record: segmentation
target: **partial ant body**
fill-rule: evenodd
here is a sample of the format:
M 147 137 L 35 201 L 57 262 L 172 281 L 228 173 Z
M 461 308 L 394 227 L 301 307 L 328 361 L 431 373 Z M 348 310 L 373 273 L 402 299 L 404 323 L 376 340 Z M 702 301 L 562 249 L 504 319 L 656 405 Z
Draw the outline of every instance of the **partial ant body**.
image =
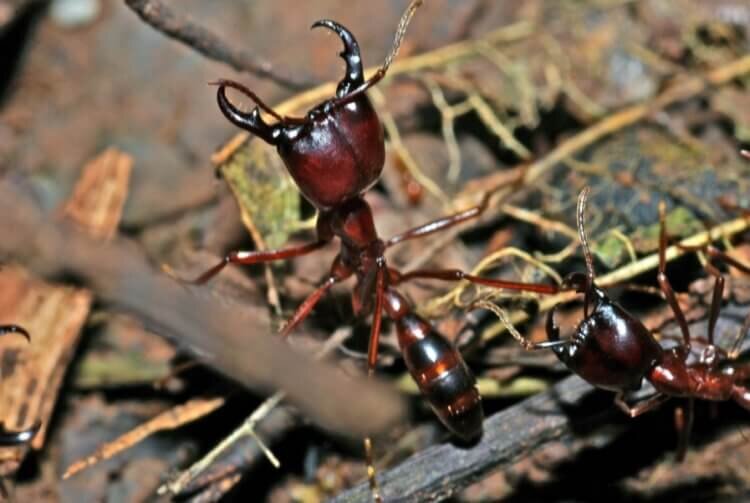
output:
M 584 318 L 569 339 L 561 339 L 559 329 L 555 322 L 555 308 L 549 311 L 546 324 L 548 341 L 538 344 L 529 344 L 525 347 L 532 349 L 550 348 L 567 367 L 594 386 L 617 392 L 615 402 L 628 416 L 635 417 L 659 405 L 671 397 L 681 397 L 690 399 L 687 418 L 676 416 L 683 433 L 678 458 L 683 456 L 692 419 L 693 399 L 716 401 L 732 400 L 750 411 L 750 389 L 743 383 L 750 378 L 750 367 L 737 365 L 733 362 L 750 327 L 750 314 L 746 317 L 739 336 L 728 353 L 714 345 L 714 332 L 721 305 L 724 278 L 710 262 L 706 268 L 716 278 L 709 315 L 707 345 L 696 362 L 691 359 L 691 336 L 686 319 L 666 275 L 666 258 L 667 238 L 664 203 L 659 206 L 660 228 L 658 282 L 682 333 L 682 343 L 670 349 L 664 349 L 643 324 L 606 295 L 595 283 L 593 264 L 584 229 L 584 212 L 589 187 L 582 191 L 578 202 L 577 223 L 588 274 L 574 273 L 565 279 L 562 288 L 570 288 L 584 294 Z M 624 401 L 625 393 L 640 389 L 644 379 L 650 382 L 656 390 L 656 394 L 632 406 Z M 750 268 L 712 247 L 682 248 L 688 251 L 704 248 L 712 259 L 721 259 L 749 274 Z
M 282 117 L 260 101 L 250 90 L 236 82 L 225 80 L 218 81 L 217 101 L 220 109 L 230 122 L 256 135 L 276 148 L 302 193 L 318 209 L 317 242 L 274 251 L 231 252 L 218 264 L 197 278 L 194 283 L 204 283 L 229 264 L 254 264 L 297 257 L 320 249 L 337 237 L 341 240 L 340 250 L 322 284 L 299 307 L 281 332 L 287 336 L 307 317 L 321 298 L 334 285 L 351 277 L 357 278 L 352 297 L 354 314 L 359 317 L 373 316 L 367 359 L 368 370 L 371 375 L 376 366 L 383 311 L 396 323 L 400 349 L 410 373 L 444 425 L 461 438 L 470 439 L 481 435 L 483 415 L 481 399 L 475 384 L 475 379 L 456 348 L 414 311 L 411 305 L 395 287 L 404 282 L 419 278 L 453 281 L 465 280 L 486 286 L 543 293 L 556 293 L 555 285 L 518 283 L 477 277 L 458 270 L 417 270 L 404 274 L 388 266 L 384 254 L 392 245 L 438 232 L 478 216 L 488 207 L 489 195 L 475 207 L 412 229 L 383 241 L 376 232 L 372 211 L 362 195 L 378 181 L 384 164 L 385 150 L 383 126 L 365 92 L 385 75 L 388 62 L 368 80 L 364 79 L 363 66 L 357 41 L 346 28 L 331 20 L 320 20 L 312 26 L 329 28 L 343 41 L 344 50 L 341 55 L 346 64 L 346 75 L 338 84 L 336 96 L 316 106 L 303 118 Z M 242 112 L 229 101 L 225 93 L 227 86 L 241 91 L 278 120 L 273 126 L 264 122 L 257 107 L 249 113 Z
M 0 446 L 3 447 L 21 445 L 25 444 L 31 441 L 40 428 L 40 422 L 25 430 L 17 431 L 6 430 L 0 422 Z M 26 340 L 30 342 L 30 335 L 25 329 L 17 325 L 0 325 L 0 337 L 7 334 L 16 333 L 22 335 Z

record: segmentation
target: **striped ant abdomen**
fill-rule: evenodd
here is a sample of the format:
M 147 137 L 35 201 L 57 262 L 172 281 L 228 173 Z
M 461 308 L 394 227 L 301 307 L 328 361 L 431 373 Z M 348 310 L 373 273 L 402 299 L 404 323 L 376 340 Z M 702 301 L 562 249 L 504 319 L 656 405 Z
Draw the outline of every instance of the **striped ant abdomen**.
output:
M 483 411 L 480 394 L 476 386 L 476 379 L 464 361 L 458 350 L 427 321 L 413 312 L 404 298 L 393 289 L 389 289 L 386 295 L 386 308 L 396 323 L 399 345 L 408 370 L 422 394 L 429 402 L 434 411 L 445 426 L 458 436 L 466 440 L 478 437 L 482 431 Z

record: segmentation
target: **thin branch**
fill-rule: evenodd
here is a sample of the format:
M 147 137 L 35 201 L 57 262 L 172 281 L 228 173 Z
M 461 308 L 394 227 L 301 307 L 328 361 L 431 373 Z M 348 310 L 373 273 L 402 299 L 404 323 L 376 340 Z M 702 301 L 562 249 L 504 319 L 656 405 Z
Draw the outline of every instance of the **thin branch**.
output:
M 249 437 L 258 445 L 260 450 L 277 469 L 281 464 L 264 444 L 257 433 L 258 425 L 285 399 L 285 392 L 279 391 L 266 400 L 237 428 L 206 455 L 188 469 L 164 484 L 158 490 L 159 494 L 170 492 L 174 494 L 180 494 L 199 476 L 224 458 L 230 449 Z M 315 358 L 319 359 L 323 358 L 340 346 L 351 334 L 351 329 L 347 327 L 338 330 L 328 339 L 320 350 L 316 353 Z M 235 470 L 239 471 L 246 467 L 236 465 Z M 223 472 L 225 468 L 221 467 L 219 471 Z
M 427 448 L 392 469 L 380 473 L 378 477 L 383 501 L 440 501 L 458 493 L 461 489 L 490 471 L 502 468 L 549 442 L 571 434 L 578 428 L 591 429 L 590 424 L 614 416 L 614 409 L 604 395 L 592 406 L 583 406 L 585 397 L 592 391 L 592 387 L 576 376 L 571 376 L 548 391 L 530 398 L 489 418 L 484 424 L 484 434 L 476 445 L 469 447 L 446 443 Z M 369 496 L 369 487 L 367 483 L 361 483 L 352 489 L 341 494 L 331 501 L 335 502 L 366 501 Z
M 309 88 L 314 84 L 310 81 L 291 76 L 293 72 L 287 70 L 281 71 L 269 62 L 250 53 L 230 46 L 219 37 L 213 33 L 189 19 L 174 12 L 159 0 L 125 0 L 125 4 L 130 8 L 145 22 L 166 35 L 179 41 L 210 59 L 225 63 L 237 71 L 249 73 L 275 82 L 290 89 L 299 90 Z
M 64 273 L 81 279 L 103 300 L 134 314 L 154 331 L 171 339 L 206 363 L 250 388 L 264 392 L 285 391 L 291 402 L 302 410 L 304 414 L 326 428 L 361 436 L 385 429 L 404 417 L 404 405 L 393 390 L 361 378 L 342 379 L 341 373 L 294 351 L 286 344 L 270 333 L 269 313 L 264 306 L 233 303 L 229 298 L 216 298 L 208 288 L 188 288 L 176 283 L 153 269 L 134 243 L 122 238 L 103 243 L 94 241 L 72 227 L 46 219 L 34 204 L 18 194 L 18 190 L 7 183 L 0 184 L 0 253 L 23 261 L 40 274 L 49 276 Z

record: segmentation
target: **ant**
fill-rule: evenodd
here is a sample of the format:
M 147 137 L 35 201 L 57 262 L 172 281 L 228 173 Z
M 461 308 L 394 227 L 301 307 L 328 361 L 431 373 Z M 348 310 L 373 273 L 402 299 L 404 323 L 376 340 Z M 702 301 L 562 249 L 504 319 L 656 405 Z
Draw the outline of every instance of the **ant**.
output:
M 593 263 L 584 228 L 584 217 L 589 188 L 585 187 L 579 196 L 577 208 L 577 225 L 586 265 L 587 274 L 573 273 L 564 279 L 561 289 L 571 289 L 583 294 L 583 318 L 569 339 L 561 339 L 559 327 L 555 323 L 555 307 L 549 311 L 546 322 L 547 341 L 538 344 L 524 343 L 526 349 L 550 348 L 568 368 L 594 386 L 616 392 L 615 404 L 632 418 L 658 406 L 671 397 L 689 398 L 687 418 L 680 411 L 675 417 L 681 438 L 677 458 L 683 459 L 692 422 L 694 398 L 718 402 L 732 400 L 750 411 L 750 389 L 742 383 L 750 377 L 750 368 L 737 365 L 734 361 L 750 328 L 750 313 L 746 318 L 738 337 L 728 352 L 714 345 L 714 332 L 720 309 L 724 283 L 724 278 L 710 262 L 706 268 L 716 278 L 709 314 L 707 344 L 696 361 L 691 358 L 691 336 L 685 316 L 679 304 L 666 274 L 666 256 L 667 240 L 665 203 L 659 204 L 659 262 L 657 280 L 681 331 L 683 341 L 678 346 L 668 349 L 663 348 L 648 329 L 636 318 L 611 299 L 596 285 Z M 656 390 L 655 394 L 633 405 L 626 403 L 624 394 L 640 389 L 644 379 L 650 382 Z M 736 261 L 713 247 L 682 247 L 687 252 L 705 248 L 712 259 L 721 259 L 746 273 L 750 273 L 750 267 Z
M 25 430 L 16 431 L 6 430 L 3 424 L 0 422 L 0 447 L 4 447 L 22 445 L 30 442 L 41 427 L 41 423 L 37 423 Z M 22 336 L 29 342 L 31 341 L 28 331 L 22 327 L 17 325 L 0 325 L 0 336 L 13 333 L 16 333 Z
M 255 264 L 297 257 L 320 250 L 335 238 L 340 239 L 340 250 L 322 284 L 305 299 L 281 331 L 281 336 L 287 336 L 308 316 L 319 301 L 334 285 L 352 277 L 357 278 L 351 295 L 354 315 L 360 318 L 373 314 L 367 356 L 368 375 L 372 375 L 376 367 L 383 312 L 395 322 L 400 350 L 410 374 L 440 420 L 452 432 L 466 441 L 478 437 L 482 431 L 483 409 L 475 378 L 455 347 L 424 319 L 415 313 L 411 304 L 396 288 L 400 284 L 419 278 L 449 281 L 463 280 L 491 287 L 551 294 L 559 291 L 555 285 L 513 282 L 477 277 L 458 270 L 415 270 L 404 274 L 388 266 L 384 253 L 388 248 L 408 240 L 424 237 L 477 217 L 488 207 L 490 193 L 486 194 L 479 205 L 408 230 L 384 241 L 376 233 L 371 207 L 362 196 L 379 180 L 385 159 L 384 128 L 365 91 L 385 77 L 390 58 L 370 79 L 365 80 L 359 46 L 351 32 L 333 20 L 319 20 L 311 28 L 323 27 L 333 31 L 342 41 L 344 49 L 340 54 L 346 65 L 346 74 L 338 84 L 335 96 L 315 106 L 302 118 L 282 117 L 242 84 L 229 80 L 218 80 L 217 100 L 220 110 L 231 123 L 252 133 L 275 147 L 302 194 L 318 211 L 316 230 L 317 240 L 308 244 L 271 251 L 237 251 L 228 253 L 222 261 L 189 283 L 203 284 L 229 264 Z M 226 97 L 226 88 L 236 89 L 254 101 L 257 105 L 249 114 L 240 110 Z M 364 439 L 370 483 L 376 495 L 370 440 Z M 278 121 L 270 125 L 262 119 L 258 106 Z

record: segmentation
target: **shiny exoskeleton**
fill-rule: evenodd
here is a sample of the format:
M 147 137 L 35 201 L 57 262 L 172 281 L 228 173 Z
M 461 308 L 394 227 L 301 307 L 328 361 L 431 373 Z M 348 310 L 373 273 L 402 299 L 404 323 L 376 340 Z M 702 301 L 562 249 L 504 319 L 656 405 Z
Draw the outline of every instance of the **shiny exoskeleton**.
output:
M 9 446 L 22 445 L 31 441 L 41 427 L 40 422 L 27 429 L 18 431 L 6 430 L 4 426 L 0 422 L 0 446 Z M 30 341 L 30 335 L 25 329 L 17 325 L 0 325 L 0 336 L 15 333 L 23 336 L 28 341 Z
M 331 19 L 315 22 L 314 27 L 325 27 L 339 36 L 345 47 L 341 55 L 346 65 L 346 74 L 339 83 L 334 97 L 316 106 L 302 118 L 282 117 L 261 101 L 250 90 L 235 82 L 224 80 L 218 82 L 217 100 L 220 110 L 234 124 L 254 134 L 275 147 L 301 192 L 318 210 L 317 241 L 305 245 L 267 252 L 232 252 L 220 263 L 194 281 L 202 284 L 229 263 L 252 264 L 296 257 L 315 251 L 336 238 L 340 239 L 340 251 L 323 283 L 302 303 L 283 329 L 282 334 L 287 335 L 310 313 L 317 302 L 333 285 L 351 277 L 357 278 L 351 298 L 355 314 L 361 317 L 372 315 L 373 319 L 367 359 L 370 374 L 376 366 L 383 311 L 396 323 L 400 349 L 410 373 L 444 425 L 459 437 L 469 439 L 481 435 L 483 414 L 481 401 L 473 375 L 457 350 L 425 320 L 415 314 L 410 304 L 395 288 L 400 283 L 417 278 L 451 281 L 465 280 L 494 287 L 554 294 L 558 289 L 553 285 L 517 283 L 476 277 L 457 270 L 418 270 L 403 274 L 387 266 L 384 254 L 387 248 L 403 241 L 428 235 L 478 216 L 488 205 L 488 195 L 478 206 L 415 228 L 384 241 L 377 235 L 371 209 L 362 195 L 378 181 L 384 164 L 385 150 L 383 126 L 365 91 L 384 77 L 387 67 L 383 67 L 366 81 L 359 49 L 354 36 L 345 28 Z M 238 89 L 277 120 L 272 125 L 265 122 L 257 106 L 250 113 L 239 110 L 226 96 L 226 88 Z
M 578 210 L 578 226 L 587 266 L 587 274 L 575 273 L 566 278 L 562 288 L 571 288 L 584 295 L 584 317 L 570 338 L 561 341 L 559 330 L 554 320 L 555 308 L 549 311 L 547 321 L 548 341 L 537 346 L 551 348 L 565 365 L 594 386 L 617 392 L 616 404 L 632 417 L 636 416 L 658 405 L 670 397 L 690 398 L 689 418 L 680 418 L 684 436 L 678 457 L 682 456 L 692 420 L 692 399 L 700 399 L 714 401 L 732 400 L 750 411 L 750 389 L 744 384 L 750 377 L 750 367 L 732 364 L 750 327 L 750 313 L 746 319 L 738 337 L 729 353 L 714 345 L 714 331 L 720 308 L 724 279 L 710 263 L 707 268 L 716 278 L 712 303 L 709 314 L 708 342 L 697 361 L 691 361 L 691 337 L 686 320 L 666 275 L 666 254 L 667 240 L 664 204 L 660 205 L 659 271 L 657 279 L 681 330 L 683 339 L 681 345 L 668 349 L 663 348 L 641 322 L 608 297 L 594 282 L 593 261 L 589 251 L 583 226 L 583 217 L 588 189 L 584 189 L 579 199 Z M 624 400 L 624 393 L 640 389 L 644 379 L 650 382 L 658 393 L 653 396 L 630 407 Z M 746 273 L 750 273 L 750 267 L 732 259 L 715 249 L 708 254 L 715 259 L 724 259 Z

